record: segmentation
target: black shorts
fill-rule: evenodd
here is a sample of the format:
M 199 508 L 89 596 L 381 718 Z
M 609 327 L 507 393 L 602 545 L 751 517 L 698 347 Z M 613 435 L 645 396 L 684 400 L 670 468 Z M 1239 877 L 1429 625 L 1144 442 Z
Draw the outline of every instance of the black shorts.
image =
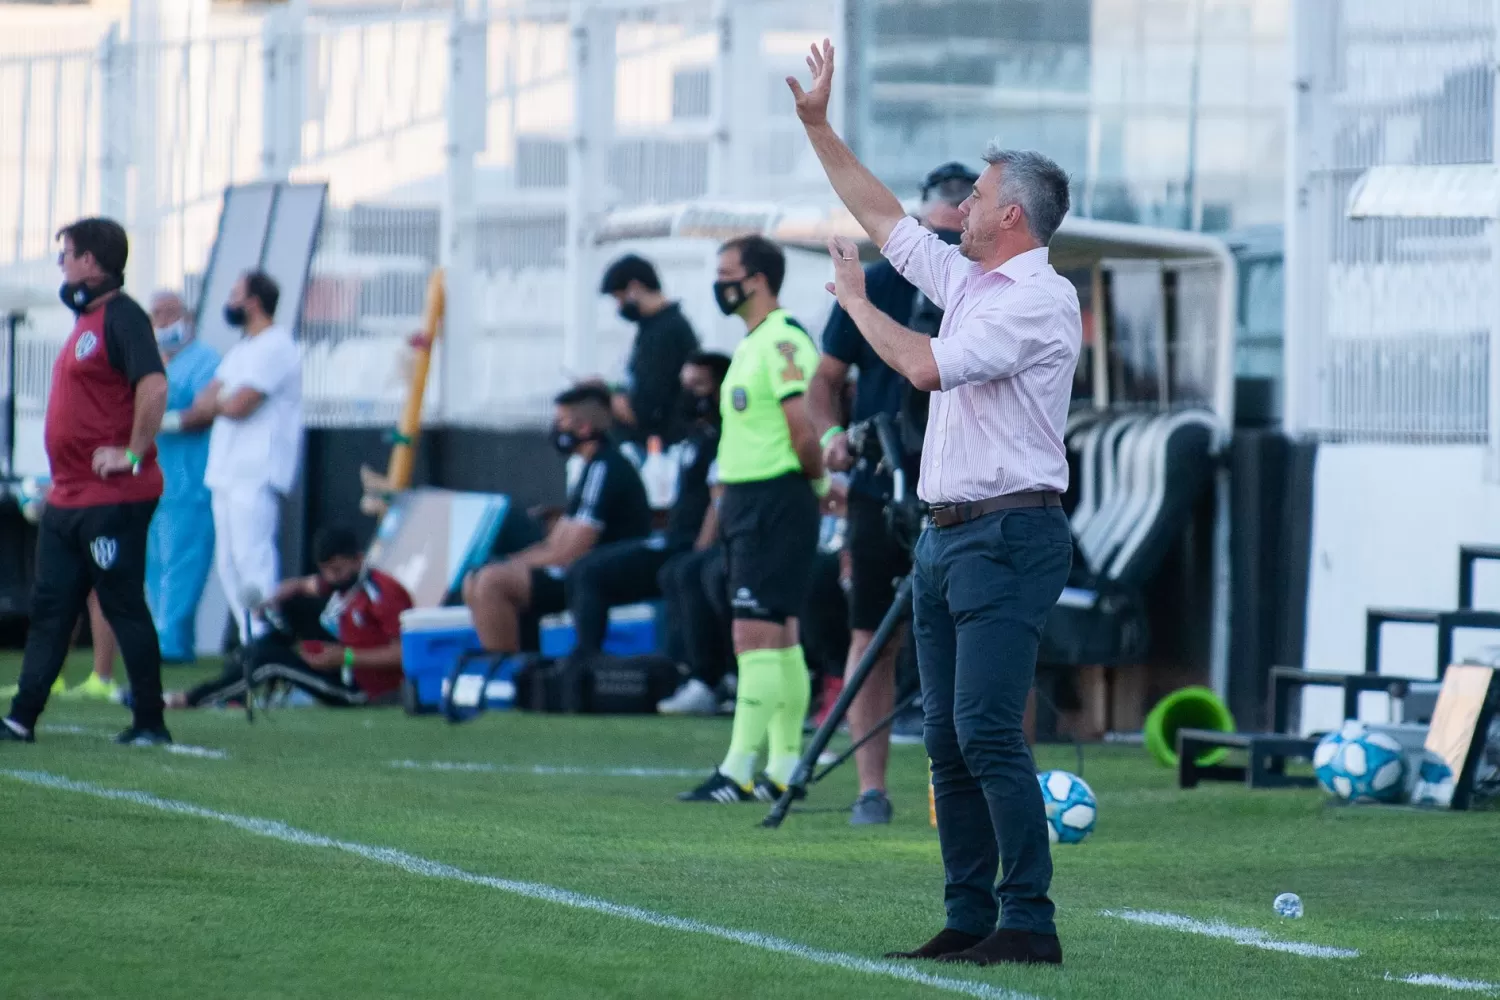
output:
M 530 575 L 531 598 L 528 610 L 530 614 L 540 617 L 561 612 L 567 609 L 566 582 L 566 570 L 555 567 L 532 568 Z
M 720 509 L 720 535 L 725 549 L 731 610 L 734 618 L 781 623 L 801 615 L 816 554 L 821 520 L 818 501 L 805 477 L 791 474 L 762 482 L 726 485 Z
M 885 517 L 884 503 L 867 495 L 851 492 L 848 498 L 845 547 L 850 556 L 851 579 L 849 601 L 849 628 L 864 631 L 875 631 L 893 602 L 898 579 L 910 573 L 912 565 L 909 551 L 892 536 Z
M 566 580 L 566 570 L 553 567 L 532 568 L 530 572 L 531 598 L 529 607 L 519 618 L 519 638 L 522 651 L 535 652 L 540 646 L 540 622 L 543 617 L 565 611 L 567 607 Z

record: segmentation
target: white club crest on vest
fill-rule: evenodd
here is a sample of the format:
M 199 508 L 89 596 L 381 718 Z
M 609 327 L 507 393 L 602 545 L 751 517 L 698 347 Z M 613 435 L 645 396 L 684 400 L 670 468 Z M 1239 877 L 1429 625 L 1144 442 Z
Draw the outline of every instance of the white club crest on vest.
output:
M 75 358 L 81 362 L 93 353 L 98 344 L 98 339 L 92 331 L 85 331 L 78 339 L 75 345 Z
M 113 565 L 117 557 L 118 547 L 116 540 L 112 538 L 102 537 L 97 537 L 90 545 L 91 554 L 97 566 L 101 569 L 107 570 Z

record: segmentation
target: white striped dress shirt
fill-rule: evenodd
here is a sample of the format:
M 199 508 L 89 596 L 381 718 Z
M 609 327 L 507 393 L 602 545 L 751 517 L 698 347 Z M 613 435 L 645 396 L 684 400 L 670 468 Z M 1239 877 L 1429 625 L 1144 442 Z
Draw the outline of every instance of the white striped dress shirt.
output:
M 932 393 L 917 494 L 929 504 L 951 504 L 1034 490 L 1065 491 L 1069 482 L 1063 434 L 1082 337 L 1080 309 L 1075 287 L 1050 266 L 1046 247 L 1019 254 L 992 271 L 986 272 L 909 216 L 896 226 L 882 251 L 896 269 L 946 312 L 933 348 L 942 390 Z

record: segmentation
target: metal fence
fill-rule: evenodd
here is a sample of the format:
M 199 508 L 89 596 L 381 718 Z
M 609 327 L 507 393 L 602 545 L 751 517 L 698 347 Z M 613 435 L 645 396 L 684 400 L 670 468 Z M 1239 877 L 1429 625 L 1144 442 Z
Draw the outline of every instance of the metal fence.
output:
M 1349 218 L 1350 193 L 1369 168 L 1386 165 L 1489 164 L 1494 158 L 1496 23 L 1492 0 L 1346 0 L 1302 0 L 1296 5 L 1294 31 L 1295 93 L 1288 217 L 1288 302 L 1286 419 L 1290 429 L 1337 441 L 1500 443 L 1490 391 L 1495 378 L 1500 286 L 1495 279 L 1494 222 L 1483 219 Z
M 350 13 L 282 7 L 215 13 L 202 24 L 152 24 L 132 38 L 113 27 L 98 45 L 64 52 L 0 55 L 0 129 L 14 138 L 0 149 L 0 285 L 56 286 L 54 231 L 67 220 L 97 212 L 123 219 L 132 239 L 129 290 L 142 297 L 158 286 L 197 290 L 215 237 L 224 187 L 261 179 L 327 180 L 330 197 L 301 323 L 309 423 L 324 426 L 381 425 L 392 421 L 404 393 L 405 341 L 419 324 L 427 275 L 441 265 L 448 279 L 448 319 L 428 393 L 431 421 L 486 427 L 537 425 L 548 417 L 550 397 L 573 375 L 614 372 L 628 345 L 622 328 L 598 322 L 598 258 L 590 227 L 611 209 L 717 194 L 746 198 L 827 193 L 781 83 L 812 42 L 842 25 L 841 0 L 518 0 L 504 5 Z M 21 438 L 39 437 L 47 368 L 69 324 L 61 307 L 32 311 L 18 338 L 18 466 L 39 461 Z

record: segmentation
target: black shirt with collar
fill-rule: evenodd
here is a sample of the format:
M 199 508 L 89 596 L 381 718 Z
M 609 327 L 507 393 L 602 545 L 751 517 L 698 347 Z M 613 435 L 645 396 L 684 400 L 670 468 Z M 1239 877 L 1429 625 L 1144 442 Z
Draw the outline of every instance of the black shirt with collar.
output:
M 630 435 L 634 441 L 643 442 L 653 435 L 661 438 L 668 446 L 680 440 L 691 430 L 678 417 L 677 404 L 681 394 L 680 375 L 682 366 L 699 347 L 699 341 L 691 325 L 677 303 L 669 303 L 659 311 L 641 319 L 626 368 L 628 384 L 626 393 L 637 422 Z
M 677 448 L 679 466 L 676 502 L 670 511 L 666 534 L 666 546 L 669 551 L 688 551 L 694 547 L 711 502 L 710 487 L 710 472 L 715 461 L 719 435 L 717 426 L 699 421 L 695 423 L 691 432 Z
M 566 517 L 588 524 L 599 532 L 598 545 L 646 537 L 652 529 L 652 513 L 643 484 L 635 467 L 612 443 L 606 441 L 588 462 L 568 496 L 564 512 Z

